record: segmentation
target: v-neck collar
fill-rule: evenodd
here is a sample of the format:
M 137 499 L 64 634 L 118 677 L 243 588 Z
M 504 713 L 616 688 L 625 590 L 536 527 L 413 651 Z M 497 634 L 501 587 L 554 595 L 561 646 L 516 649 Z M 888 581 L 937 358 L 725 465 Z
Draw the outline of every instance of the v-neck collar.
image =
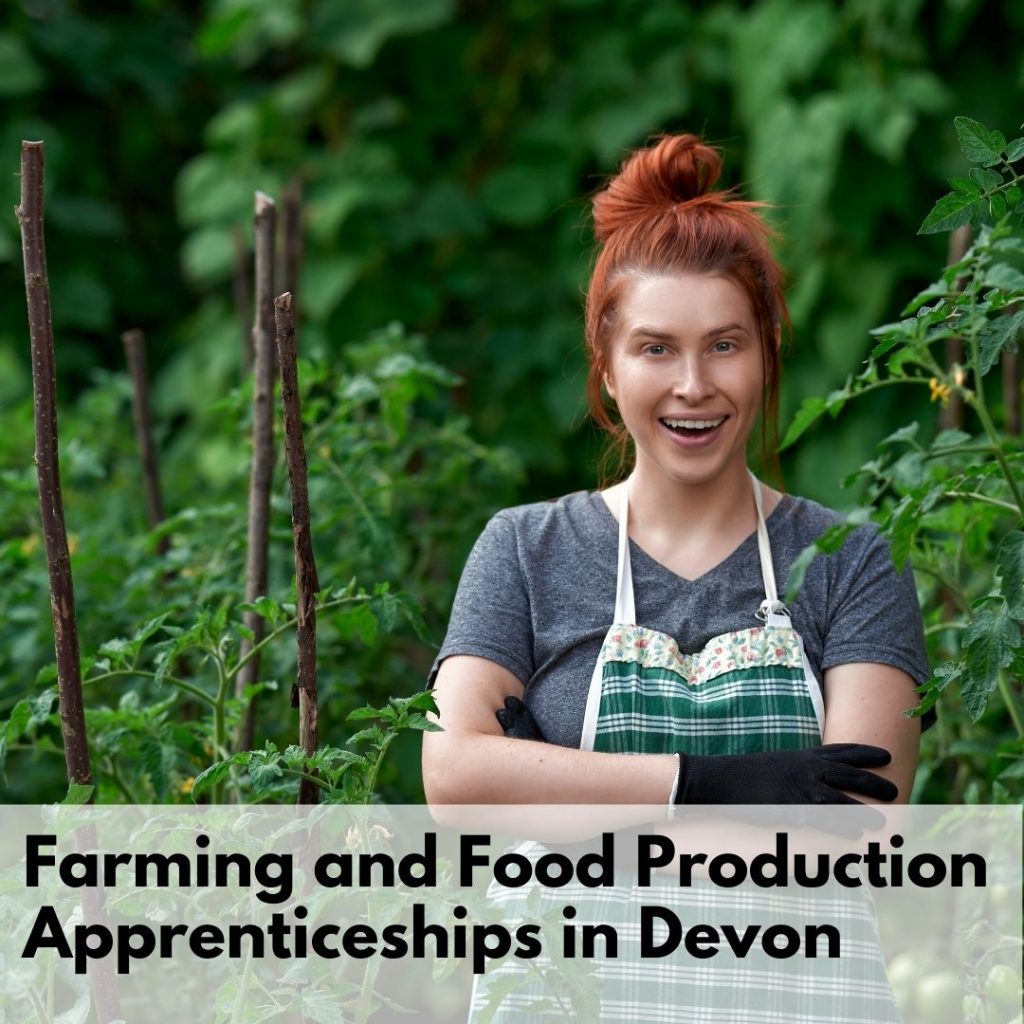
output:
M 669 575 L 676 581 L 690 587 L 702 586 L 710 577 L 751 548 L 757 548 L 757 531 L 755 527 L 733 550 L 717 563 L 695 578 L 688 578 L 677 573 L 652 556 L 632 538 L 628 538 L 632 560 L 638 558 L 641 567 L 652 568 L 656 571 Z M 597 504 L 612 546 L 617 545 L 618 521 L 598 491 L 592 491 L 587 493 L 591 501 Z M 791 496 L 784 493 L 773 509 L 765 518 L 765 523 L 768 527 L 771 521 L 782 506 L 791 504 Z

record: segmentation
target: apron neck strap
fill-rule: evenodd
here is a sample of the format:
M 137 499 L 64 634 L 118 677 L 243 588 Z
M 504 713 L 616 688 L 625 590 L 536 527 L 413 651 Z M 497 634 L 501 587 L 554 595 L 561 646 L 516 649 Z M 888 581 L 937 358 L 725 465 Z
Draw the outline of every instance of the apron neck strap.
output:
M 629 476 L 623 481 L 620 496 L 618 522 L 619 528 L 617 578 L 614 624 L 635 624 L 636 620 L 628 536 L 628 504 Z
M 629 478 L 623 481 L 619 499 L 617 580 L 614 624 L 635 624 L 636 620 L 628 531 Z M 757 614 L 758 618 L 768 622 L 768 616 L 788 615 L 788 611 L 778 598 L 772 555 L 763 509 L 763 502 L 760 483 L 749 469 L 757 517 L 757 539 L 765 597 Z M 781 624 L 772 620 L 769 624 Z
M 772 555 L 764 515 L 761 485 L 753 473 L 748 470 L 752 484 L 757 517 L 757 538 L 764 589 L 766 597 L 758 613 L 759 618 L 766 618 L 770 615 L 788 615 L 788 611 L 778 598 Z

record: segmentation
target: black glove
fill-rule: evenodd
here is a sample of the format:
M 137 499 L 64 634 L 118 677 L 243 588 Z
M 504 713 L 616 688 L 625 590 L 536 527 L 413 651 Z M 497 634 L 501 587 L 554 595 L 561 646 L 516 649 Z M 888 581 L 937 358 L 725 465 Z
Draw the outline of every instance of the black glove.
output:
M 506 737 L 533 740 L 545 742 L 545 738 L 525 703 L 517 697 L 507 696 L 504 702 L 504 708 L 498 710 L 494 713 L 502 727 Z
M 893 800 L 899 793 L 893 783 L 866 769 L 887 765 L 892 760 L 889 752 L 879 747 L 850 743 L 837 743 L 809 749 L 772 751 L 732 755 L 706 756 L 679 754 L 680 776 L 676 794 L 676 804 L 857 804 L 861 802 L 839 791 L 848 790 L 879 800 Z

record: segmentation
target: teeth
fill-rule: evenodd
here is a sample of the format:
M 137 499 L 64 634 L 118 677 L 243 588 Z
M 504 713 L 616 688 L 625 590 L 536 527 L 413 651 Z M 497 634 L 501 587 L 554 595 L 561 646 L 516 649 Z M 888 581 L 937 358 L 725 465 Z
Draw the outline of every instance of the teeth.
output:
M 724 422 L 725 416 L 712 420 L 678 419 L 672 419 L 666 418 L 662 421 L 670 427 L 674 429 L 705 429 L 714 428 Z

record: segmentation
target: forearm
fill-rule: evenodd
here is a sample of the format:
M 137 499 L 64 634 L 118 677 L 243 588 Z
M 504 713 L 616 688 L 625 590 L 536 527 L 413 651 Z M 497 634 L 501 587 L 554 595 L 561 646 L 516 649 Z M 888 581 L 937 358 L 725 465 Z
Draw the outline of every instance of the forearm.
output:
M 460 735 L 431 734 L 424 737 L 423 775 L 426 797 L 430 804 L 639 804 L 667 806 L 678 764 L 675 755 L 638 755 L 602 753 L 501 736 L 468 733 Z

